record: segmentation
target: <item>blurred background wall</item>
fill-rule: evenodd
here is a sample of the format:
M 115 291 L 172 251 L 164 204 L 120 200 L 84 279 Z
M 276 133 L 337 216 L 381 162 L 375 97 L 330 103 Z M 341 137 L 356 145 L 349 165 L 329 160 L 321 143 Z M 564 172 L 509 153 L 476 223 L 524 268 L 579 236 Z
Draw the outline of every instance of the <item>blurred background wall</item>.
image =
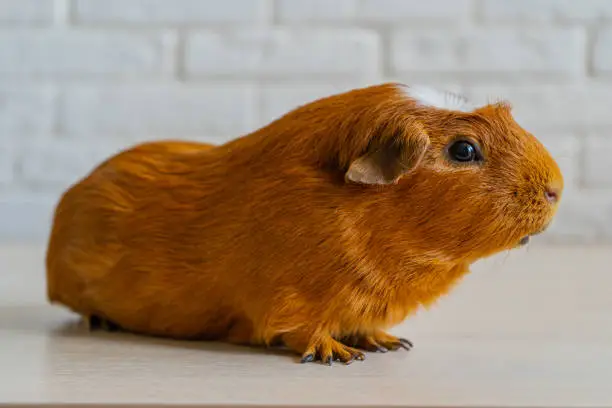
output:
M 478 101 L 509 99 L 519 122 L 537 135 L 557 158 L 565 174 L 567 191 L 552 230 L 537 241 L 587 243 L 612 240 L 612 0 L 0 0 L 0 240 L 45 240 L 49 225 L 49 216 L 62 190 L 107 156 L 140 141 L 167 138 L 197 139 L 219 143 L 251 131 L 298 105 L 338 91 L 393 80 L 461 91 Z

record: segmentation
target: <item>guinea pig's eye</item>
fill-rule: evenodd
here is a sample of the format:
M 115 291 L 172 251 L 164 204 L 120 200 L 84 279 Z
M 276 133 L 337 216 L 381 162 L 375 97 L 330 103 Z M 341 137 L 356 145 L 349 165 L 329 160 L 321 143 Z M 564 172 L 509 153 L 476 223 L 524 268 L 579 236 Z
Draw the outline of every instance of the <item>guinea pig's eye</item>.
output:
M 473 143 L 464 140 L 460 140 L 455 142 L 450 145 L 448 149 L 448 153 L 451 159 L 458 162 L 467 162 L 478 161 L 483 160 L 478 149 Z

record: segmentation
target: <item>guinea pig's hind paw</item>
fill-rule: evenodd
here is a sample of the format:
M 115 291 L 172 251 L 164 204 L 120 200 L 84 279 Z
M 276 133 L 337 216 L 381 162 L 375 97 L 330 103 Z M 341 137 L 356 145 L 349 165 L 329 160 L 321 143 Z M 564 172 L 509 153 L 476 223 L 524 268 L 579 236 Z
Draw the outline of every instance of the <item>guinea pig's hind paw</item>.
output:
M 391 350 L 395 351 L 401 348 L 405 349 L 405 350 L 409 351 L 414 347 L 413 343 L 409 340 L 404 338 L 395 338 L 395 340 L 388 343 L 389 347 L 387 347 Z
M 356 347 L 360 348 L 367 351 L 378 352 L 386 352 L 390 350 L 394 351 L 402 348 L 406 350 L 410 350 L 414 347 L 413 343 L 408 339 L 395 337 L 382 331 L 378 331 L 373 334 L 359 338 L 356 343 Z

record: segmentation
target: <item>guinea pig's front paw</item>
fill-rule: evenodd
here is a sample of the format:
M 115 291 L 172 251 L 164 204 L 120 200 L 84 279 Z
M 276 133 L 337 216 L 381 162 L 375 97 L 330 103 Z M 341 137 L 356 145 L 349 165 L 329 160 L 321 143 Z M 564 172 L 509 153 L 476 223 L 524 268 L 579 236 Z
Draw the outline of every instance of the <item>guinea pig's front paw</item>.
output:
M 377 352 L 386 352 L 390 350 L 394 351 L 403 348 L 410 351 L 414 346 L 410 340 L 403 338 L 399 338 L 377 329 L 373 334 L 357 337 L 348 343 L 358 348 L 368 351 Z
M 334 339 L 329 335 L 320 335 L 313 336 L 308 340 L 304 341 L 300 339 L 298 334 L 291 334 L 284 339 L 284 342 L 288 347 L 301 354 L 301 363 L 313 362 L 320 361 L 325 364 L 332 365 L 333 361 L 339 361 L 347 365 L 356 360 L 361 361 L 365 359 L 364 353 L 354 348 L 348 346 Z
M 341 343 L 329 336 L 328 336 L 309 345 L 307 349 L 302 355 L 301 363 L 304 363 L 319 360 L 325 364 L 332 365 L 332 361 L 340 361 L 346 364 L 349 364 L 356 360 L 363 361 L 365 357 L 364 353 L 354 348 L 345 345 Z

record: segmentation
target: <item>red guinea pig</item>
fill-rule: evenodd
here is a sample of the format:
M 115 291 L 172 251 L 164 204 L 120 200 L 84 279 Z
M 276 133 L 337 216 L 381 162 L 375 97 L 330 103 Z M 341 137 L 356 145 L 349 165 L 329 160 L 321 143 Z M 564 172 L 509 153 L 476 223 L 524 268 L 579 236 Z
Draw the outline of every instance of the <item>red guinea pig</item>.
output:
M 364 351 L 382 351 L 413 347 L 411 342 L 385 332 L 417 310 L 447 293 L 477 260 L 522 245 L 533 235 L 542 232 L 554 218 L 563 189 L 563 177 L 554 159 L 534 136 L 516 123 L 506 102 L 473 107 L 463 96 L 427 88 L 388 83 L 342 92 L 304 105 L 251 133 L 216 147 L 195 142 L 164 141 L 139 144 L 105 160 L 63 194 L 55 211 L 46 259 L 49 301 L 66 306 L 89 321 L 135 333 L 179 339 L 217 340 L 246 345 L 286 347 L 301 356 L 301 361 L 348 362 L 364 359 Z

